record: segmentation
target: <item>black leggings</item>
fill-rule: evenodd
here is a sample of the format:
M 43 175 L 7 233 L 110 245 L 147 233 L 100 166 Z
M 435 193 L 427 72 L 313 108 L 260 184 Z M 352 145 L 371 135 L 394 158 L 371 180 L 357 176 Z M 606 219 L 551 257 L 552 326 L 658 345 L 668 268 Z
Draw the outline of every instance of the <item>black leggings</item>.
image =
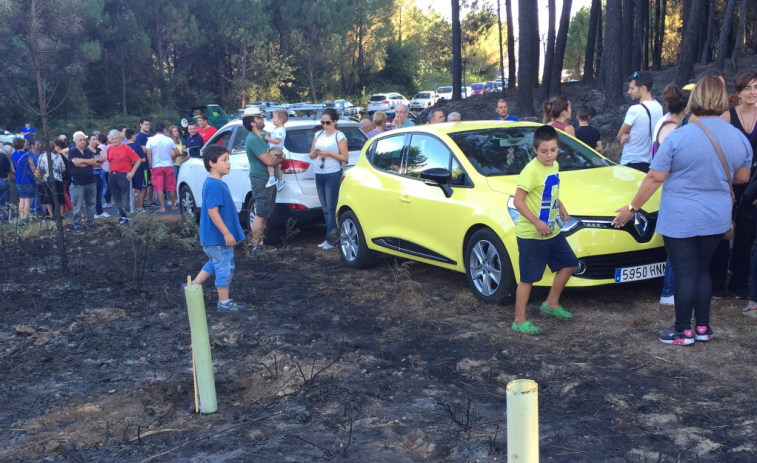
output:
M 665 248 L 670 259 L 674 274 L 676 279 L 674 289 L 676 322 L 674 327 L 679 331 L 691 329 L 691 318 L 693 310 L 697 326 L 709 326 L 710 305 L 712 294 L 712 282 L 710 272 L 710 263 L 716 249 L 722 240 L 723 234 L 684 238 L 672 238 L 664 236 Z
M 115 173 L 111 172 L 108 179 L 109 189 L 118 211 L 122 217 L 126 217 L 125 208 L 130 207 L 131 182 L 126 177 L 127 173 Z

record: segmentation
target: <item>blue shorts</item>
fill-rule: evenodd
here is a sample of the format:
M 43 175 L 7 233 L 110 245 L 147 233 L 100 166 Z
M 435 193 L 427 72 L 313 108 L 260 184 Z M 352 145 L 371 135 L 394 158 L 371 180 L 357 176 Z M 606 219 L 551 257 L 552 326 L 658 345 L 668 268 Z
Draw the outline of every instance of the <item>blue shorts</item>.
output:
M 233 247 L 221 246 L 204 246 L 203 250 L 210 259 L 201 270 L 215 276 L 216 287 L 221 288 L 229 287 L 231 283 L 235 269 Z
M 140 190 L 145 188 L 145 182 L 147 169 L 140 167 L 135 173 L 131 181 L 132 189 L 136 190 Z
M 23 199 L 34 198 L 36 197 L 36 185 L 32 185 L 16 184 L 16 188 L 18 193 L 18 197 Z
M 527 283 L 534 283 L 541 280 L 545 271 L 546 266 L 549 265 L 551 271 L 556 272 L 563 268 L 577 267 L 578 263 L 576 256 L 562 233 L 558 233 L 555 237 L 543 240 L 535 239 L 527 239 L 517 238 L 519 254 L 520 282 Z

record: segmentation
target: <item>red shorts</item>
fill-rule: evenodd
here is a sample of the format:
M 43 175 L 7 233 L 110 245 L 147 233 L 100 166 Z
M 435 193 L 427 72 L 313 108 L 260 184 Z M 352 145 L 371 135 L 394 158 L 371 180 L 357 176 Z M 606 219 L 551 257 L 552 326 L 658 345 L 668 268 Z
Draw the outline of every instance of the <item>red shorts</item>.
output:
M 156 191 L 166 191 L 171 192 L 176 191 L 176 181 L 173 166 L 168 167 L 162 167 L 152 168 L 151 173 L 151 183 Z

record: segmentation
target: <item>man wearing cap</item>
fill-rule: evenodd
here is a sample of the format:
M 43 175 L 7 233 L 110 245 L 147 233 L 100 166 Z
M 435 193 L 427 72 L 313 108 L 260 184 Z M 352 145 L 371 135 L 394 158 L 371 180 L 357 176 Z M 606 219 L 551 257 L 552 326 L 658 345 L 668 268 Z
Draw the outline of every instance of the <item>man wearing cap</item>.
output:
M 648 173 L 652 157 L 653 141 L 653 128 L 663 115 L 663 110 L 661 105 L 653 99 L 650 92 L 653 84 L 652 72 L 640 71 L 635 73 L 629 80 L 629 88 L 627 93 L 631 96 L 633 100 L 638 100 L 640 104 L 632 105 L 628 110 L 624 122 L 617 135 L 618 141 L 623 145 L 623 149 L 620 164 Z
M 265 188 L 268 181 L 268 166 L 277 166 L 286 158 L 283 154 L 279 157 L 269 154 L 268 144 L 263 137 L 264 119 L 258 107 L 247 107 L 243 114 L 243 126 L 250 132 L 246 139 L 246 152 L 250 165 L 249 173 L 255 210 L 255 218 L 252 225 L 252 236 L 253 252 L 261 249 L 267 220 L 271 218 L 275 207 L 277 188 Z
M 217 129 L 209 124 L 206 115 L 200 113 L 197 117 L 197 122 L 199 126 L 196 133 L 199 133 L 205 143 L 207 143 L 210 138 L 217 133 Z

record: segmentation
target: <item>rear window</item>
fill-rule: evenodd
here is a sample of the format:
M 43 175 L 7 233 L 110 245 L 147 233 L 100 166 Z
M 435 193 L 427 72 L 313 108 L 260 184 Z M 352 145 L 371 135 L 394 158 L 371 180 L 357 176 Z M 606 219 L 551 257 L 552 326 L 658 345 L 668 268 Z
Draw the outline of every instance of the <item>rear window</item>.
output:
M 307 129 L 288 129 L 285 141 L 285 146 L 288 151 L 302 154 L 309 153 L 312 146 L 313 139 L 315 134 L 322 129 L 309 128 Z M 356 127 L 351 126 L 349 127 L 342 127 L 338 129 L 344 133 L 348 143 L 348 151 L 357 151 L 362 149 L 366 141 L 366 136 Z
M 484 88 L 484 84 L 478 83 L 480 84 L 472 84 L 471 87 L 472 89 L 477 90 L 482 89 Z
M 466 156 L 477 171 L 482 175 L 487 176 L 517 175 L 535 156 L 533 149 L 533 134 L 536 127 L 521 127 L 517 128 L 498 128 L 447 134 Z M 578 170 L 608 166 L 610 162 L 586 148 L 566 134 L 558 132 L 560 140 L 557 159 L 561 171 Z
M 437 93 L 448 93 L 452 92 L 452 87 L 441 87 L 437 89 Z
M 386 95 L 372 95 L 369 101 L 375 102 L 379 102 L 383 101 L 387 99 Z
M 427 92 L 423 92 L 425 93 L 419 93 L 414 97 L 417 99 L 427 99 L 431 98 L 431 94 Z

